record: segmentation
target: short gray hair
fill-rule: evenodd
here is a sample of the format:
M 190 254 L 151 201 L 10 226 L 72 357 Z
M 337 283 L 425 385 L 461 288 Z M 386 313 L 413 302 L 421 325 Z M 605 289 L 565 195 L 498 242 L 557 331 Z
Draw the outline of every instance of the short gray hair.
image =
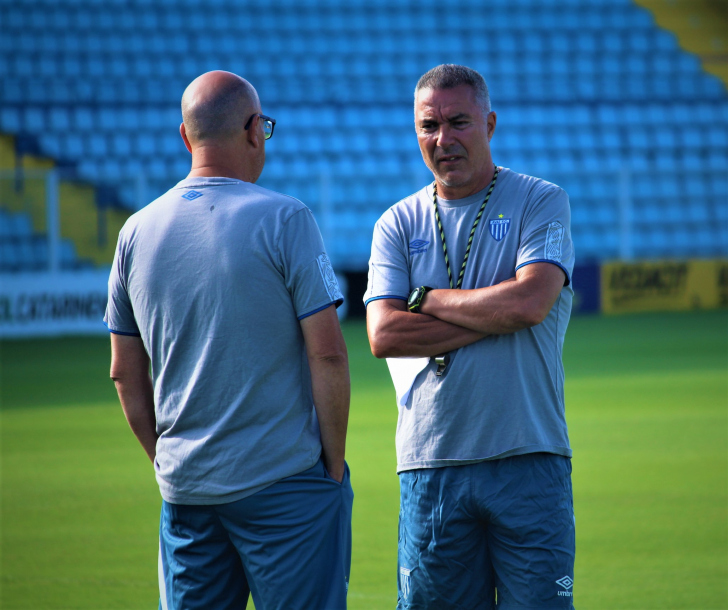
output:
M 420 78 L 415 89 L 415 98 L 421 89 L 445 90 L 455 88 L 462 85 L 470 86 L 474 91 L 477 102 L 481 107 L 486 115 L 491 111 L 490 97 L 487 85 L 481 74 L 469 67 L 453 64 L 442 64 L 431 69 Z

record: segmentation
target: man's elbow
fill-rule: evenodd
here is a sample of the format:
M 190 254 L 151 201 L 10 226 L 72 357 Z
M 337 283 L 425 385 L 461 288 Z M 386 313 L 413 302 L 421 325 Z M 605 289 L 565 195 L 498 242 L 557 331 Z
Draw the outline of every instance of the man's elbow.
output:
M 337 354 L 332 354 L 315 356 L 313 360 L 317 363 L 334 367 L 348 367 L 348 358 L 346 353 L 339 353 Z
M 516 325 L 523 329 L 534 327 L 542 323 L 546 318 L 550 310 L 550 307 L 547 308 L 542 302 L 531 302 L 527 303 L 518 311 L 518 315 L 516 321 Z
M 114 382 L 117 387 L 123 384 L 128 384 L 142 381 L 148 377 L 148 369 L 142 367 L 138 368 L 118 365 L 114 367 L 113 363 L 110 372 L 110 379 Z
M 345 345 L 338 345 L 336 346 L 327 346 L 327 348 L 323 350 L 308 353 L 309 364 L 313 365 L 320 364 L 334 366 L 344 366 L 348 367 L 348 354 Z
M 396 355 L 392 351 L 392 347 L 387 339 L 387 333 L 381 329 L 372 329 L 370 328 L 368 333 L 371 351 L 374 357 L 381 359 L 394 356 Z
M 370 346 L 372 354 L 375 358 L 382 359 L 390 356 L 390 354 L 380 342 L 370 341 Z

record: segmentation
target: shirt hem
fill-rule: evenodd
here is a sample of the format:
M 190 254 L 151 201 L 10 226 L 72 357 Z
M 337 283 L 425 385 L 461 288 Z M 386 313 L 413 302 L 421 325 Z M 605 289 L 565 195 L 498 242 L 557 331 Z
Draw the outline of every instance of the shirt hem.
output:
M 227 494 L 223 496 L 188 496 L 171 494 L 160 489 L 160 493 L 165 502 L 172 504 L 204 506 L 225 504 L 234 502 L 241 500 L 261 491 L 277 483 L 279 481 L 272 481 L 267 483 L 235 493 Z
M 464 459 L 460 458 L 420 460 L 412 462 L 400 463 L 397 464 L 397 474 L 410 470 L 429 468 L 438 468 L 471 464 L 480 462 L 500 459 L 532 453 L 550 453 L 570 458 L 572 457 L 572 450 L 568 447 L 545 445 L 530 445 L 516 448 L 497 454 L 484 457 Z
M 311 464 L 301 468 L 293 473 L 271 481 L 252 487 L 234 492 L 216 496 L 210 496 L 202 494 L 196 495 L 179 494 L 171 493 L 169 489 L 163 489 L 161 483 L 159 486 L 161 495 L 165 502 L 172 504 L 202 506 L 207 506 L 227 504 L 241 500 L 251 496 L 291 476 L 294 476 L 309 469 L 315 465 L 321 457 L 321 453 L 314 453 L 315 458 Z M 158 484 L 161 482 L 158 477 Z M 166 483 L 164 487 L 169 487 Z

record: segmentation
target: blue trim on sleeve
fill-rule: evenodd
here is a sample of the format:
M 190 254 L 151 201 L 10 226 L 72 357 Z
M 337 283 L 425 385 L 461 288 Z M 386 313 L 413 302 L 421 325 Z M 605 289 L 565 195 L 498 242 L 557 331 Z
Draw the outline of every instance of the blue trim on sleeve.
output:
M 516 267 L 516 271 L 521 268 L 530 264 L 543 262 L 553 264 L 559 267 L 565 273 L 566 279 L 564 286 L 569 286 L 571 281 L 569 273 L 565 267 L 560 263 L 556 261 L 547 259 L 537 259 L 533 260 L 527 261 L 521 264 Z
M 381 296 L 373 297 L 365 301 L 364 306 L 365 304 L 365 308 L 370 302 L 377 300 L 386 299 L 394 299 L 407 301 L 409 297 L 403 297 L 395 295 L 384 295 L 386 296 Z
M 132 336 L 141 337 L 141 334 L 137 333 L 121 332 L 123 331 L 114 330 L 109 327 L 105 320 L 102 320 L 103 324 L 106 326 L 110 333 L 126 336 Z
M 315 314 L 333 305 L 337 308 L 343 303 L 343 299 L 338 299 L 327 304 L 314 310 L 309 312 L 302 315 L 297 318 L 299 321 L 305 318 Z
M 137 333 L 130 333 L 118 331 L 110 329 L 109 330 L 110 333 L 119 335 L 128 336 L 141 337 L 141 334 Z

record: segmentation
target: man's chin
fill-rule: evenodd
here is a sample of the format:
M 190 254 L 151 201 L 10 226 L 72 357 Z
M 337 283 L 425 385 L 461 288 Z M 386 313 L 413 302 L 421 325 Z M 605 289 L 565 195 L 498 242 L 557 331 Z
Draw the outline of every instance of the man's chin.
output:
M 458 188 L 467 185 L 470 177 L 468 176 L 464 176 L 459 172 L 449 172 L 444 174 L 438 174 L 437 178 L 440 183 L 450 188 Z

